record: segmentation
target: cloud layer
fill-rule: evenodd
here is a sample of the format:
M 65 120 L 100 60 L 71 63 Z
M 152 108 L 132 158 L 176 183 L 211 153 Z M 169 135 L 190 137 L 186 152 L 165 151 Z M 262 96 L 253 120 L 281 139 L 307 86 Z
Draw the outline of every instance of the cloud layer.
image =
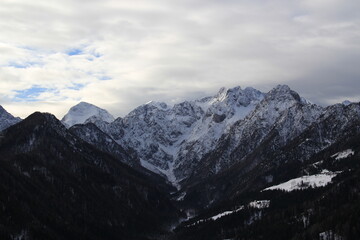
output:
M 199 0 L 195 1 L 185 0 L 136 0 L 132 1 L 98 0 L 79 1 L 65 0 L 40 0 L 31 2 L 23 0 L 1 0 L 0 7 L 0 104 L 15 115 L 24 117 L 36 110 L 52 112 L 60 118 L 69 107 L 80 101 L 87 101 L 110 110 L 115 116 L 124 115 L 138 105 L 153 100 L 171 103 L 214 94 L 221 87 L 252 86 L 266 92 L 278 84 L 287 84 L 309 100 L 324 105 L 346 100 L 360 101 L 360 67 L 360 2 L 356 0 L 304 0 L 298 1 L 276 0 L 267 1 L 263 0 Z

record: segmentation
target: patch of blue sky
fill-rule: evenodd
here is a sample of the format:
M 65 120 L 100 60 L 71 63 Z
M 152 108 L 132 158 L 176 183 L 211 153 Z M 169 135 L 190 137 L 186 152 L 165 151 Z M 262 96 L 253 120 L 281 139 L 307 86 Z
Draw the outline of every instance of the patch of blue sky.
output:
M 32 51 L 34 51 L 39 50 L 34 47 L 26 45 L 17 45 L 16 47 L 27 50 Z
M 95 51 L 91 51 L 90 54 L 96 58 L 99 58 L 103 56 L 103 55 Z
M 93 61 L 98 58 L 102 57 L 103 55 L 97 52 L 93 51 L 89 52 L 89 54 L 90 56 L 86 59 L 89 61 Z
M 99 80 L 104 81 L 113 79 L 113 78 L 107 75 L 106 72 L 102 71 L 96 72 L 89 71 L 85 73 L 87 73 L 87 75 L 92 76 L 98 79 Z
M 98 79 L 104 81 L 113 79 L 111 77 L 104 75 L 103 76 L 99 76 Z
M 77 83 L 75 84 L 74 84 L 70 87 L 67 89 L 75 90 L 79 90 L 85 87 L 87 85 L 85 84 Z
M 36 67 L 41 66 L 43 65 L 43 64 L 39 62 L 9 62 L 7 65 L 7 67 L 22 68 L 28 68 L 38 66 Z
M 72 56 L 76 55 L 80 55 L 84 53 L 82 49 L 78 48 L 76 48 L 69 50 L 67 53 L 67 55 Z
M 13 100 L 18 101 L 28 101 L 33 102 L 41 100 L 38 97 L 41 95 L 39 94 L 49 91 L 53 91 L 53 89 L 48 88 L 44 88 L 36 86 L 34 86 L 31 88 L 22 90 L 18 90 L 14 91 L 16 92 L 15 99 Z

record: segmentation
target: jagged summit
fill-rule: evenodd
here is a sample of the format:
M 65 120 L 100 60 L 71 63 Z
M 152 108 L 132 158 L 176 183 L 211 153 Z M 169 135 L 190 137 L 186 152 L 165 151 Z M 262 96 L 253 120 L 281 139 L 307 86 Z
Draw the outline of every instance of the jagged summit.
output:
M 9 113 L 0 105 L 0 131 L 9 127 L 21 121 L 21 119 L 17 117 L 14 117 L 13 115 Z
M 164 102 L 150 101 L 148 102 L 144 105 L 151 106 L 162 109 L 167 109 L 168 107 L 168 105 Z
M 239 86 L 232 88 L 226 88 L 222 87 L 219 91 L 212 99 L 215 101 L 224 102 L 228 104 L 232 104 L 234 103 L 238 106 L 243 106 L 245 107 L 249 105 L 251 101 L 258 101 L 262 99 L 264 95 L 262 92 L 251 87 L 247 87 L 243 89 Z M 205 98 L 206 99 L 208 100 L 212 98 L 210 98 Z
M 301 98 L 298 93 L 290 89 L 291 88 L 287 85 L 278 85 L 269 92 L 266 97 L 272 100 L 278 99 L 279 101 L 294 100 L 300 102 L 301 102 Z
M 61 121 L 65 126 L 70 127 L 76 124 L 81 124 L 86 122 L 92 122 L 94 121 L 101 120 L 109 123 L 115 120 L 113 116 L 107 111 L 92 104 L 85 102 L 80 102 L 80 103 L 70 108 L 69 112 L 63 117 Z
M 350 105 L 352 102 L 348 100 L 346 100 L 341 103 L 345 106 L 346 106 Z

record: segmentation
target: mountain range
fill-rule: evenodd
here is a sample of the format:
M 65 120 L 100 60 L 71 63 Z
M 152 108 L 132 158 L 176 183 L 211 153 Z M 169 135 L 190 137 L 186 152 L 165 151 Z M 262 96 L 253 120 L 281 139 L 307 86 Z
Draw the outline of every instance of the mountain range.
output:
M 171 106 L 162 102 L 149 102 L 138 107 L 122 118 L 115 118 L 107 111 L 89 103 L 82 102 L 71 108 L 60 121 L 50 114 L 37 112 L 22 120 L 13 116 L 0 107 L 0 150 L 2 169 L 1 197 L 2 211 L 0 222 L 0 236 L 4 239 L 240 239 L 295 239 L 357 239 L 360 235 L 360 198 L 359 179 L 360 104 L 347 102 L 324 107 L 311 103 L 285 85 L 279 85 L 267 93 L 248 87 L 222 88 L 216 95 L 192 101 L 185 101 Z M 337 204 L 331 202 L 335 197 Z

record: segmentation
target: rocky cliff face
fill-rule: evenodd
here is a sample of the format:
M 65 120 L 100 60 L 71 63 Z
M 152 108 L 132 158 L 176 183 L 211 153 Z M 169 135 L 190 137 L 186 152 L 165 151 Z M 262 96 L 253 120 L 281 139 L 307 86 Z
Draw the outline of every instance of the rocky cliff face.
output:
M 309 103 L 288 87 L 280 85 L 275 88 L 265 95 L 264 99 L 256 105 L 256 108 L 252 111 L 243 119 L 233 124 L 228 132 L 224 134 L 211 153 L 202 159 L 202 167 L 196 169 L 193 175 L 197 178 L 202 176 L 205 177 L 212 175 L 229 168 L 233 165 L 243 160 L 257 148 L 265 143 L 270 147 L 271 151 L 276 151 L 285 145 L 292 139 L 299 135 L 308 127 L 317 120 L 323 111 L 322 107 Z M 250 164 L 257 165 L 256 160 Z
M 337 104 L 326 108 L 321 111 L 317 118 L 310 113 L 310 120 L 305 121 L 304 113 L 309 112 L 309 108 L 302 105 L 296 104 L 279 117 L 279 121 L 261 138 L 256 138 L 258 132 L 254 131 L 252 138 L 259 139 L 256 146 L 248 145 L 239 138 L 238 140 L 231 134 L 225 136 L 211 154 L 207 155 L 191 176 L 184 183 L 181 192 L 186 195 L 183 199 L 187 202 L 201 202 L 201 206 L 232 198 L 246 191 L 257 191 L 273 181 L 285 181 L 299 174 L 303 165 L 313 159 L 320 161 L 328 159 L 316 157 L 320 153 L 328 151 L 335 143 L 339 144 L 347 142 L 360 134 L 360 103 L 353 103 L 349 105 Z M 212 174 L 211 170 L 220 162 L 223 155 L 232 164 L 226 166 L 217 174 Z M 297 125 L 296 118 L 304 125 Z M 295 109 L 298 114 L 298 118 L 294 113 Z M 326 157 L 331 159 L 330 154 Z

